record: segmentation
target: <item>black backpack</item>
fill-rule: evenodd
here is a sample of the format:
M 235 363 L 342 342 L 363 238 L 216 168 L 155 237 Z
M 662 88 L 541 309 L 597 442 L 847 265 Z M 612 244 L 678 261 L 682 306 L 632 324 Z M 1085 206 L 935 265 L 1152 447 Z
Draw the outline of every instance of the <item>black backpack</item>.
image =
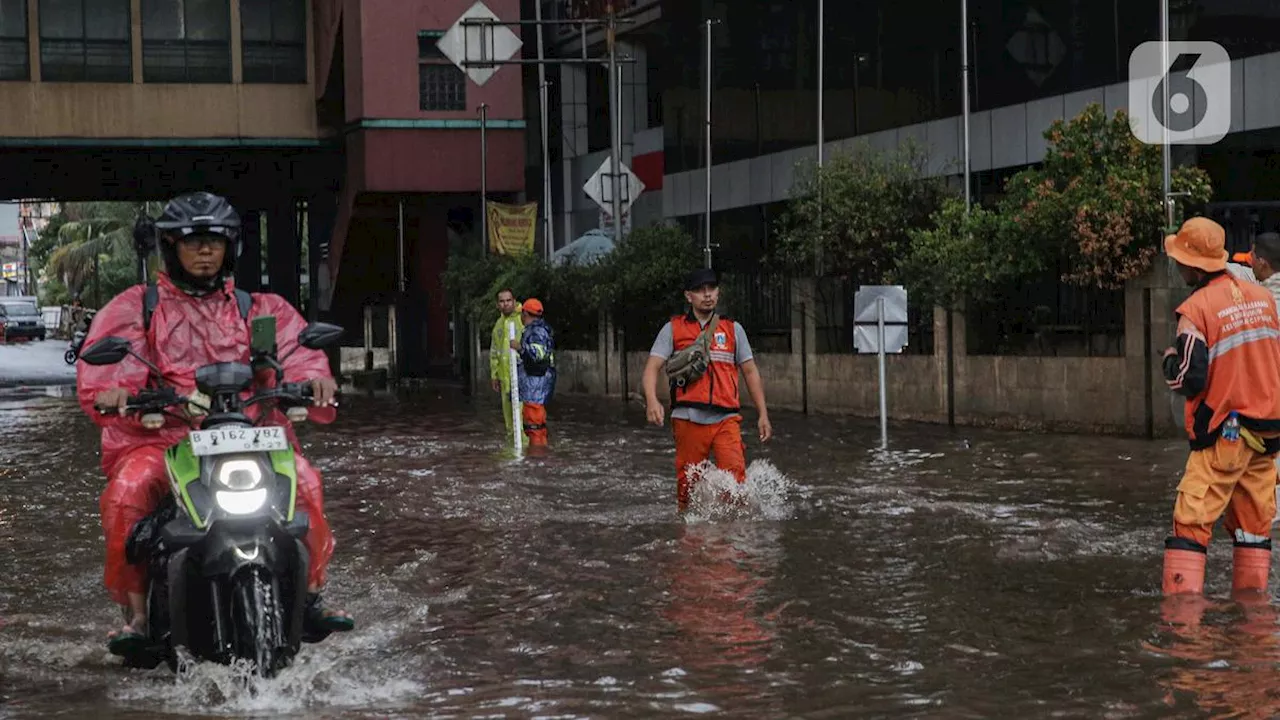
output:
M 150 321 L 159 300 L 158 289 L 154 283 L 148 283 L 147 288 L 144 294 L 143 313 L 144 332 L 149 331 Z M 247 322 L 252 305 L 252 296 L 245 291 L 238 288 L 234 291 L 241 320 Z

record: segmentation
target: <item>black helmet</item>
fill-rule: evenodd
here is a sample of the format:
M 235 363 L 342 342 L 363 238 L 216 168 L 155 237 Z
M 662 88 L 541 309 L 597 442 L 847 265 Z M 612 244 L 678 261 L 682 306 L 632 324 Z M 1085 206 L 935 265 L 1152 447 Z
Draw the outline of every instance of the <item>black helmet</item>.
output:
M 167 203 L 159 219 L 154 222 L 154 226 L 164 240 L 159 246 L 170 276 L 190 282 L 192 278 L 186 278 L 176 255 L 175 243 L 179 238 L 195 233 L 217 234 L 228 238 L 228 246 L 219 279 L 224 279 L 234 272 L 236 260 L 240 251 L 240 216 L 225 198 L 206 192 L 193 192 L 175 197 Z

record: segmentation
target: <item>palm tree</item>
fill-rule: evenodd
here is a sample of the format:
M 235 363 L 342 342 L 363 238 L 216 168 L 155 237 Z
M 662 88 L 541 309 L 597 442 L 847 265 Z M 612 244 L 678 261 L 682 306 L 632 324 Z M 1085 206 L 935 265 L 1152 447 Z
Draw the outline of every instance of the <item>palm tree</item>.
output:
M 99 265 L 103 255 L 117 262 L 126 258 L 132 263 L 136 257 L 133 236 L 134 223 L 142 213 L 158 212 L 158 208 L 149 207 L 152 203 L 106 202 L 67 203 L 62 210 L 68 221 L 59 229 L 59 246 L 50 255 L 45 265 L 45 272 L 61 279 L 73 296 L 79 296 L 90 278 L 95 280 L 95 305 L 100 305 Z

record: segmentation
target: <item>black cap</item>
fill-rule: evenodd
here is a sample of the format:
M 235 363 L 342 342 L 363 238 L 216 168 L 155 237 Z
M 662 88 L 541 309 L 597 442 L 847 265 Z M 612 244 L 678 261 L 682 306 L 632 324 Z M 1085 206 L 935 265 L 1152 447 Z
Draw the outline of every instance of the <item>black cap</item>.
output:
M 696 290 L 705 285 L 713 285 L 718 286 L 718 278 L 716 272 L 709 268 L 700 268 L 691 272 L 687 277 L 685 285 L 685 291 L 691 291 Z

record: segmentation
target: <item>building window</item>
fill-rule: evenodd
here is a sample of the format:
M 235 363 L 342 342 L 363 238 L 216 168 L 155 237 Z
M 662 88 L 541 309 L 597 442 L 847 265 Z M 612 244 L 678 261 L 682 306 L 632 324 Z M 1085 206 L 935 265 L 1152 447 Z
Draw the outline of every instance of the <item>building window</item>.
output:
M 0 0 L 0 80 L 29 80 L 26 4 L 26 0 Z
M 243 83 L 270 83 L 301 84 L 307 82 L 305 9 L 304 0 L 241 0 Z
M 39 0 L 41 78 L 45 81 L 88 82 L 132 82 L 132 58 L 130 34 L 130 0 Z
M 419 89 L 420 111 L 467 111 L 466 96 L 467 77 L 464 72 L 441 53 L 436 44 L 444 33 L 437 31 L 420 31 L 418 37 L 419 63 Z
M 230 45 L 230 8 L 228 0 L 142 0 L 143 78 L 145 82 L 162 83 L 230 83 L 232 79 Z

